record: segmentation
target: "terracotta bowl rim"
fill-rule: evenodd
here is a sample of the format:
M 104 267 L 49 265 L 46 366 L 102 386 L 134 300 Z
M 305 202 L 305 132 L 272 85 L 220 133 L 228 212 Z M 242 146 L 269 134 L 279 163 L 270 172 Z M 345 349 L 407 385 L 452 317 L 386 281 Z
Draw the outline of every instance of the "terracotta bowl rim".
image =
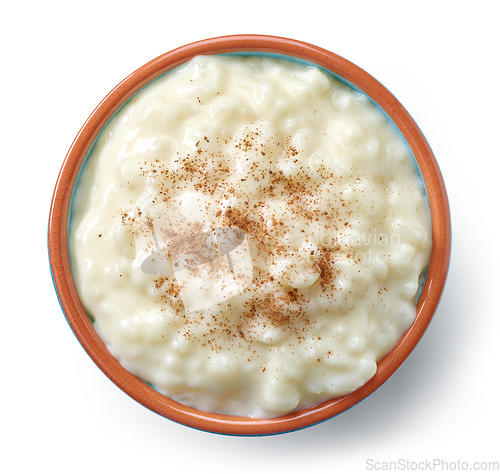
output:
M 57 180 L 51 204 L 48 233 L 49 264 L 55 288 L 61 307 L 70 326 L 82 346 L 105 375 L 127 394 L 149 409 L 178 423 L 208 432 L 233 435 L 268 435 L 292 431 L 316 424 L 339 414 L 361 401 L 382 385 L 403 363 L 418 343 L 429 324 L 438 306 L 445 284 L 449 266 L 451 249 L 451 228 L 449 204 L 442 176 L 432 151 L 421 131 L 408 112 L 384 86 L 365 71 L 344 58 L 322 48 L 293 39 L 261 35 L 233 35 L 212 38 L 189 44 L 159 56 L 133 72 L 112 90 L 95 109 L 82 127 L 68 151 Z M 70 265 L 68 247 L 68 224 L 72 192 L 79 171 L 89 150 L 103 127 L 118 109 L 135 93 L 158 76 L 200 54 L 218 54 L 239 52 L 269 53 L 289 56 L 314 63 L 338 75 L 371 97 L 389 116 L 397 126 L 411 148 L 416 159 L 426 187 L 432 219 L 432 252 L 425 283 L 418 302 L 416 319 L 391 352 L 380 361 L 375 376 L 359 389 L 345 396 L 336 398 L 314 407 L 271 419 L 256 419 L 203 412 L 171 400 L 126 371 L 110 353 L 99 337 L 83 307 L 76 290 Z

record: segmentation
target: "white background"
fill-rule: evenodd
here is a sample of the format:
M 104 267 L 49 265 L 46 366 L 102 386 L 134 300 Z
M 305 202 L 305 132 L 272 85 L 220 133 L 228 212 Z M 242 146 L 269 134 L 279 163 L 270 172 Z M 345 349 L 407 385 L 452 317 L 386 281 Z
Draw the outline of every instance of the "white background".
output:
M 441 460 L 448 462 L 498 461 L 500 311 L 498 303 L 499 269 L 499 85 L 499 39 L 494 1 L 461 2 L 331 1 L 278 2 L 255 0 L 249 3 L 229 1 L 96 1 L 74 2 L 28 0 L 3 6 L 1 36 L 2 60 L 0 116 L 3 216 L 1 238 L 3 272 L 0 336 L 1 365 L 0 416 L 1 433 L 0 470 L 4 472 L 98 473 L 177 472 L 230 473 L 319 472 L 362 473 L 376 462 Z M 434 150 L 446 182 L 451 205 L 454 239 L 450 274 L 441 304 L 424 338 L 401 369 L 371 397 L 334 419 L 298 432 L 262 438 L 238 438 L 204 433 L 176 424 L 142 407 L 114 386 L 92 362 L 73 335 L 58 304 L 50 277 L 46 245 L 48 214 L 57 174 L 72 140 L 98 102 L 124 77 L 154 57 L 184 44 L 209 37 L 242 33 L 270 34 L 304 40 L 340 54 L 369 72 L 393 92 L 414 117 Z

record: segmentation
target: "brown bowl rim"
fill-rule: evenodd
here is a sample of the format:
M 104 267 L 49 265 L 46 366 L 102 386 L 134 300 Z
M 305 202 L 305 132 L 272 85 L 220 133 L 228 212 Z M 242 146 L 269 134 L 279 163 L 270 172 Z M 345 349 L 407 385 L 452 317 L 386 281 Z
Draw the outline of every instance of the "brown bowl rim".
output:
M 448 271 L 451 249 L 451 226 L 448 200 L 442 176 L 430 146 L 409 113 L 385 87 L 365 71 L 347 60 L 329 51 L 301 41 L 274 36 L 254 35 L 233 35 L 207 39 L 186 45 L 157 57 L 135 71 L 114 88 L 95 109 L 84 124 L 68 151 L 57 180 L 51 204 L 48 232 L 49 263 L 55 288 L 63 311 L 74 333 L 88 354 L 109 379 L 131 397 L 149 409 L 178 423 L 209 432 L 236 435 L 259 435 L 274 434 L 296 430 L 321 422 L 341 413 L 367 397 L 384 383 L 401 365 L 413 350 L 428 326 L 436 310 L 443 291 Z M 375 376 L 355 392 L 328 401 L 317 406 L 272 419 L 257 419 L 204 412 L 181 404 L 161 394 L 124 369 L 110 353 L 99 337 L 84 309 L 77 293 L 71 270 L 68 247 L 68 220 L 72 191 L 80 168 L 92 144 L 105 124 L 128 99 L 151 80 L 197 55 L 206 54 L 239 53 L 238 52 L 272 53 L 290 56 L 314 63 L 340 76 L 371 97 L 393 120 L 410 146 L 418 163 L 427 191 L 432 222 L 432 246 L 430 262 L 424 286 L 418 302 L 416 319 L 391 352 L 380 361 Z

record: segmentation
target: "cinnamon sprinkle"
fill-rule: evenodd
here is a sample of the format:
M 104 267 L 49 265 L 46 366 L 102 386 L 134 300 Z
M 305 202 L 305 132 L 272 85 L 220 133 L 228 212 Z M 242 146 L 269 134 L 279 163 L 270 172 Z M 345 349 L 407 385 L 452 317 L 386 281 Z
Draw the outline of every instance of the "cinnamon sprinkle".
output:
M 318 169 L 322 179 L 317 181 L 311 174 L 301 150 L 281 138 L 265 136 L 264 131 L 258 127 L 253 130 L 247 128 L 241 138 L 224 138 L 225 151 L 211 152 L 205 149 L 199 140 L 195 145 L 194 152 L 181 156 L 178 152 L 174 158 L 177 163 L 175 171 L 170 170 L 168 161 L 141 166 L 143 176 L 152 177 L 159 200 L 167 201 L 191 189 L 208 197 L 207 212 L 215 228 L 239 229 L 244 232 L 250 246 L 254 267 L 254 285 L 244 291 L 245 297 L 243 305 L 228 312 L 230 316 L 225 318 L 201 318 L 198 313 L 186 313 L 180 299 L 179 289 L 173 276 L 157 278 L 154 283 L 161 299 L 160 304 L 173 308 L 178 316 L 184 318 L 187 325 L 183 333 L 185 338 L 196 339 L 216 351 L 220 350 L 219 337 L 237 340 L 251 345 L 253 340 L 269 327 L 292 333 L 300 340 L 305 340 L 310 322 L 307 309 L 311 297 L 309 291 L 302 291 L 288 285 L 288 269 L 279 278 L 271 271 L 270 264 L 278 259 L 296 257 L 284 243 L 284 238 L 292 232 L 303 237 L 305 230 L 296 228 L 296 222 L 320 223 L 326 229 L 339 232 L 349 214 L 343 208 L 345 204 L 341 196 L 337 196 L 337 207 L 324 210 L 320 197 L 326 171 L 321 165 Z M 180 253 L 190 255 L 182 263 L 183 267 L 195 268 L 198 263 L 211 261 L 213 249 L 208 249 L 203 229 L 193 225 L 182 230 L 182 235 L 177 235 L 170 250 L 171 256 Z M 319 272 L 319 280 L 311 286 L 313 292 L 334 291 L 334 282 L 339 272 L 335 266 L 336 258 L 344 251 L 334 241 L 318 245 L 320 255 L 315 265 Z M 276 165 L 280 159 L 290 163 L 296 171 L 291 179 Z M 235 169 L 227 164 L 236 162 L 248 164 L 248 172 L 235 179 Z M 122 217 L 123 224 L 134 218 L 125 212 Z M 231 306 L 226 301 L 217 305 L 220 309 Z M 274 209 L 274 199 L 284 204 Z M 330 172 L 327 178 L 334 181 L 338 178 Z M 208 144 L 211 140 L 205 135 L 202 142 Z

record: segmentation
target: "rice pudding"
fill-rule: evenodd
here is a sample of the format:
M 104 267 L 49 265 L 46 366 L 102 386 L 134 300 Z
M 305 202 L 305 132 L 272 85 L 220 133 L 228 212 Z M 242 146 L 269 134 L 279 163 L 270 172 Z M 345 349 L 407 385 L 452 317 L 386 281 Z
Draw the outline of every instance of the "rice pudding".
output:
M 391 350 L 415 318 L 417 296 L 430 255 L 431 225 L 424 187 L 410 150 L 393 124 L 367 96 L 353 90 L 318 67 L 270 56 L 199 56 L 148 84 L 121 108 L 103 130 L 87 158 L 73 195 L 70 239 L 72 268 L 81 301 L 109 350 L 126 369 L 171 398 L 205 411 L 263 418 L 275 417 L 355 391 L 375 374 L 378 361 Z

